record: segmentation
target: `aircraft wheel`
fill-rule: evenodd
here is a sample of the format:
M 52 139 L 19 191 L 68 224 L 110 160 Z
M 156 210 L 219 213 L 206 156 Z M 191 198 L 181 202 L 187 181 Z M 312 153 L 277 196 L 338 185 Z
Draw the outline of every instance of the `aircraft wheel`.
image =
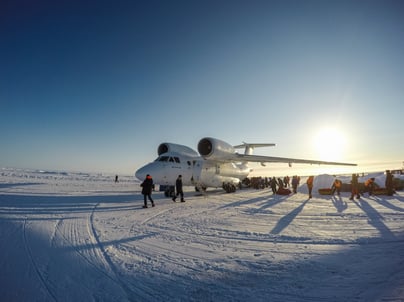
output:
M 207 187 L 203 186 L 199 187 L 195 186 L 195 190 L 196 192 L 200 192 L 202 190 L 204 193 L 206 191 Z
M 236 186 L 234 184 L 228 183 L 227 184 L 223 184 L 223 188 L 226 192 L 227 193 L 232 193 L 236 191 Z
M 175 192 L 174 190 L 169 188 L 170 189 L 166 189 L 164 193 L 165 197 L 169 197 L 171 198 L 175 196 Z

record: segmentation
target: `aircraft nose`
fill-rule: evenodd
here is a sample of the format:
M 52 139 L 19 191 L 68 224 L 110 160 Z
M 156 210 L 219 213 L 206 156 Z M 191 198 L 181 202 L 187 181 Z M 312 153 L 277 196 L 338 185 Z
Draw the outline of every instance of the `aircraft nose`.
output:
M 145 179 L 146 175 L 150 173 L 147 173 L 146 170 L 146 166 L 143 167 L 139 169 L 135 172 L 135 177 L 140 180 L 141 180 L 141 181 Z
M 135 173 L 136 178 L 142 181 L 145 179 L 147 174 L 151 175 L 154 178 L 156 175 L 157 177 L 156 172 L 158 171 L 158 167 L 157 167 L 152 163 L 150 163 L 146 165 L 137 170 Z

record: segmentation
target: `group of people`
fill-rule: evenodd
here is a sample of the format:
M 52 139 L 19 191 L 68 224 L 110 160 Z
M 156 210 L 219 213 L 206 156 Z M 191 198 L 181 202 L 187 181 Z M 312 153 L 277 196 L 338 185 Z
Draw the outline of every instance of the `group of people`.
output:
M 153 178 L 148 174 L 141 185 L 144 198 L 144 203 L 143 208 L 147 208 L 147 198 L 151 203 L 152 207 L 156 206 L 151 196 L 152 191 L 154 188 Z M 290 186 L 289 181 L 289 177 L 285 175 L 284 179 L 273 177 L 265 180 L 266 185 L 270 186 L 273 194 L 277 194 L 281 190 Z M 351 195 L 349 199 L 353 200 L 355 196 L 358 200 L 360 198 L 359 181 L 358 182 L 359 174 L 353 173 L 351 180 Z M 185 202 L 184 197 L 182 179 L 182 175 L 178 175 L 175 186 L 176 188 L 176 194 L 172 197 L 172 201 L 176 202 L 177 197 L 180 196 L 181 202 Z M 386 172 L 386 179 L 385 184 L 387 192 L 387 195 L 391 196 L 394 192 L 393 175 L 388 169 Z M 369 196 L 371 196 L 375 187 L 375 178 L 372 177 L 366 180 L 364 184 L 364 192 L 368 192 Z M 331 195 L 335 194 L 340 195 L 342 186 L 342 181 L 336 178 L 333 183 L 331 189 Z M 306 181 L 308 189 L 309 198 L 312 198 L 312 192 L 314 181 L 314 176 L 309 176 Z M 291 182 L 293 193 L 297 193 L 297 188 L 300 182 L 300 177 L 295 175 L 292 178 Z M 117 182 L 117 176 L 115 181 Z
M 147 175 L 145 179 L 141 184 L 142 190 L 142 194 L 144 197 L 144 203 L 143 208 L 148 208 L 147 199 L 151 202 L 152 207 L 156 206 L 155 205 L 154 201 L 151 196 L 152 192 L 154 189 L 154 185 L 152 177 L 148 174 Z M 176 192 L 175 196 L 172 197 L 173 202 L 176 202 L 176 199 L 180 194 L 181 202 L 185 202 L 183 190 L 182 177 L 182 175 L 179 175 L 176 180 Z
M 351 180 L 351 195 L 349 199 L 353 200 L 355 196 L 358 200 L 360 197 L 359 178 L 359 174 L 353 173 Z M 390 170 L 387 170 L 386 173 L 385 185 L 388 196 L 392 196 L 394 192 L 393 176 Z M 364 182 L 364 189 L 362 193 L 368 192 L 369 196 L 373 195 L 373 192 L 376 186 L 375 179 L 373 176 Z M 340 195 L 342 184 L 341 179 L 340 181 L 337 177 L 332 184 L 332 188 L 331 195 L 334 195 L 335 191 L 339 195 Z
M 364 182 L 364 186 L 363 190 L 359 188 L 359 174 L 352 174 L 351 185 L 351 195 L 350 200 L 355 199 L 353 197 L 360 198 L 360 193 L 364 193 L 368 192 L 369 196 L 373 195 L 374 190 L 376 186 L 375 179 L 374 177 L 369 178 Z M 268 179 L 268 184 L 271 188 L 273 194 L 279 194 L 279 190 L 289 187 L 289 177 L 285 176 L 283 179 L 274 177 Z M 393 195 L 394 191 L 393 176 L 390 170 L 386 170 L 386 178 L 385 185 L 387 193 L 385 193 L 389 196 Z M 342 181 L 336 177 L 332 184 L 331 189 L 331 195 L 335 194 L 340 195 L 342 187 Z M 309 176 L 306 181 L 306 183 L 308 190 L 309 198 L 312 198 L 312 192 L 314 181 L 314 176 Z M 300 176 L 293 176 L 292 178 L 291 185 L 293 193 L 297 193 L 297 188 L 300 182 Z
M 350 200 L 354 200 L 353 199 L 356 194 L 356 198 L 360 198 L 359 190 L 359 186 L 358 179 L 359 175 L 358 174 L 354 174 L 353 173 L 351 182 L 352 188 L 352 190 Z M 363 193 L 367 192 L 369 195 L 369 196 L 373 195 L 373 191 L 375 187 L 375 178 L 372 177 L 372 178 L 367 179 L 364 183 L 364 189 Z
M 254 177 L 250 178 L 252 179 L 247 178 L 243 180 L 243 184 L 256 189 L 261 189 L 265 188 L 270 187 L 273 193 L 274 194 L 278 194 L 281 190 L 292 188 L 293 193 L 297 193 L 297 188 L 300 182 L 300 177 L 296 175 L 293 176 L 291 182 L 289 176 L 281 177 Z

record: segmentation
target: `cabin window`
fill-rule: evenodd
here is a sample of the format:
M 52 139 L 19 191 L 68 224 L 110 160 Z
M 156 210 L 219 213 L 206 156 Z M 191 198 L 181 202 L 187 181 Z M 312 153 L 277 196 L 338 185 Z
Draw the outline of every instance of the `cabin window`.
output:
M 188 166 L 191 166 L 191 162 L 189 161 L 187 161 Z

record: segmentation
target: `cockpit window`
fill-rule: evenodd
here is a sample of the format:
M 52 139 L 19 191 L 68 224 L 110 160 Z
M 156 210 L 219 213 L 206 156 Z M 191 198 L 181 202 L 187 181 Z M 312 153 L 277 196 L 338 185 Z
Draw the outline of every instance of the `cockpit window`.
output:
M 166 162 L 170 159 L 169 158 L 168 156 L 160 156 L 160 157 L 156 159 L 156 161 L 165 162 Z
M 156 161 L 163 162 L 171 162 L 180 163 L 180 161 L 179 157 L 174 157 L 164 156 L 160 156 L 154 161 L 158 162 Z

